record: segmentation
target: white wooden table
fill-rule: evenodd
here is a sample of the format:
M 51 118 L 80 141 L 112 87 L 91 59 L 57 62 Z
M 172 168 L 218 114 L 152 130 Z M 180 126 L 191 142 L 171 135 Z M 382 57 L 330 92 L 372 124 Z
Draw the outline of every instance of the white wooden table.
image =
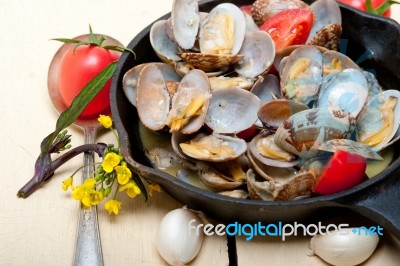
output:
M 82 157 L 78 157 L 59 169 L 53 179 L 26 200 L 16 198 L 16 191 L 32 176 L 34 163 L 38 154 L 41 140 L 54 129 L 57 115 L 47 94 L 47 70 L 53 55 L 61 44 L 50 39 L 58 37 L 72 37 L 86 33 L 90 23 L 96 32 L 107 34 L 126 44 L 144 27 L 171 9 L 172 0 L 123 1 L 89 0 L 84 1 L 38 0 L 34 1 L 24 0 L 0 0 L 0 52 L 1 56 L 0 71 L 0 115 L 1 119 L 0 136 L 1 143 L 0 230 L 0 265 L 71 265 L 75 243 L 76 225 L 79 204 L 61 190 L 61 182 L 82 164 Z M 133 200 L 124 199 L 122 212 L 116 217 L 108 215 L 100 205 L 99 212 L 99 220 L 105 265 L 164 265 L 165 263 L 157 253 L 154 242 L 155 233 L 160 220 L 167 212 L 181 205 L 165 193 L 154 195 L 146 204 L 140 197 Z M 247 242 L 242 238 L 236 239 L 238 265 L 325 265 L 319 258 L 306 256 L 309 237 L 298 237 L 285 242 L 275 239 L 263 237 Z M 220 237 L 206 237 L 199 256 L 193 261 L 192 265 L 225 265 L 229 264 L 226 238 Z M 400 243 L 386 234 L 374 255 L 366 265 L 397 265 L 400 260 Z M 71 127 L 73 147 L 82 144 L 83 138 L 80 130 Z M 114 141 L 111 133 L 100 137 L 99 141 L 110 143 Z M 396 6 L 393 10 L 393 16 L 400 21 L 400 9 Z M 342 216 L 343 221 L 351 218 Z

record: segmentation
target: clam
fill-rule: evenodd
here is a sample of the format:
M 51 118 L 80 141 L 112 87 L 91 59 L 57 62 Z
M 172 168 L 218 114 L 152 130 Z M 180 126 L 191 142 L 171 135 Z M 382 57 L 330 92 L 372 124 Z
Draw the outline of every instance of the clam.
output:
M 380 150 L 391 144 L 399 129 L 400 119 L 400 107 L 399 102 L 400 96 L 400 92 L 396 90 L 387 90 L 372 97 L 371 99 L 361 112 L 358 119 L 356 127 L 357 132 L 356 137 L 358 142 L 369 146 L 375 150 Z M 397 140 L 396 136 L 395 140 Z
M 203 126 L 209 103 L 209 98 L 211 97 L 210 90 L 210 86 L 208 78 L 203 71 L 195 69 L 191 71 L 183 77 L 175 94 L 173 95 L 171 103 L 171 109 L 169 112 L 167 121 L 171 132 L 179 131 L 185 134 L 189 134 L 198 131 Z
M 182 59 L 176 53 L 180 52 L 178 46 L 171 40 L 167 34 L 166 29 L 166 20 L 161 20 L 154 23 L 151 28 L 149 35 L 151 45 L 158 57 L 164 62 L 168 64 L 174 65 L 174 63 Z
M 190 71 L 197 68 L 194 66 L 187 62 L 181 61 L 178 62 L 175 62 L 175 70 L 178 75 L 182 77 L 188 73 Z M 217 77 L 227 72 L 228 68 L 229 67 L 224 67 L 220 69 L 217 69 L 214 71 L 205 72 L 208 77 Z
M 244 154 L 247 148 L 247 145 L 245 141 L 239 138 L 216 134 L 209 135 L 205 135 L 201 134 L 190 140 L 184 143 L 179 144 L 180 148 L 185 155 L 191 158 L 204 161 L 219 162 L 223 162 L 235 159 Z
M 254 78 L 269 69 L 272 64 L 274 60 L 275 52 L 275 48 L 274 43 L 272 39 L 269 34 L 263 31 L 255 31 L 251 32 L 247 32 L 245 35 L 244 41 L 240 50 L 239 53 L 245 57 L 236 63 L 235 67 L 235 71 L 240 75 L 249 78 Z
M 374 74 L 370 72 L 366 71 L 362 71 L 363 74 L 367 81 L 368 87 L 368 101 L 373 96 L 379 94 L 382 90 Z
M 183 59 L 182 60 L 190 64 L 196 68 L 200 69 L 207 72 L 216 71 L 220 70 L 221 68 L 225 68 L 238 62 L 238 61 L 243 59 L 243 56 L 236 54 L 237 55 L 227 54 L 222 55 L 216 54 L 209 54 L 189 52 L 176 54 Z
M 294 99 L 303 103 L 307 104 L 316 99 L 322 79 L 322 64 L 323 58 L 321 53 L 318 48 L 311 46 L 302 46 L 293 51 L 288 58 L 282 70 L 281 79 L 281 86 L 282 92 L 288 99 Z
M 202 22 L 199 34 L 199 40 L 200 50 L 202 54 L 236 55 L 239 51 L 242 45 L 245 35 L 246 23 L 245 18 L 241 10 L 236 5 L 229 3 L 224 3 L 218 5 L 212 9 L 207 18 Z
M 262 105 L 274 99 L 280 98 L 282 97 L 278 78 L 274 75 L 270 74 L 266 74 L 268 75 L 262 76 L 260 75 L 254 83 L 254 84 L 250 91 L 251 92 L 257 96 L 260 100 Z M 262 122 L 258 118 L 255 124 L 257 127 L 262 128 L 263 126 Z
M 356 154 L 368 159 L 379 160 L 383 160 L 383 158 L 375 151 L 368 146 L 349 139 L 332 139 L 321 144 L 318 149 L 321 150 L 330 152 L 334 152 L 338 150 L 344 150 L 354 154 Z
M 184 49 L 189 49 L 193 47 L 196 40 L 197 35 L 199 28 L 200 20 L 198 0 L 174 0 L 171 15 L 171 20 L 174 38 L 180 47 Z
M 293 167 L 277 167 L 265 164 L 258 160 L 253 154 L 250 150 L 250 148 L 249 148 L 246 153 L 250 164 L 252 169 L 256 171 L 258 175 L 264 179 L 269 181 L 273 181 L 279 183 L 284 183 L 288 180 L 294 176 L 298 174 L 298 170 L 297 170 Z
M 316 18 L 307 40 L 306 43 L 310 45 L 316 45 L 325 47 L 332 50 L 337 50 L 339 45 L 339 40 L 342 32 L 341 19 L 341 14 L 340 9 L 338 3 L 334 0 L 317 0 L 310 6 L 314 13 Z
M 257 96 L 248 91 L 237 88 L 219 89 L 212 92 L 212 96 L 206 118 L 205 124 L 217 133 L 237 133 L 251 127 L 257 121 L 257 112 L 261 105 L 261 103 Z
M 261 181 L 257 180 L 256 174 L 251 169 L 247 171 L 247 185 L 249 192 L 251 198 L 257 200 L 291 200 L 310 196 L 312 191 L 311 190 L 315 182 L 313 175 L 311 173 L 307 172 L 294 176 L 285 183 L 277 183 L 273 181 Z
M 259 28 L 254 21 L 252 16 L 248 14 L 243 12 L 244 16 L 245 16 L 246 26 L 246 32 L 258 31 L 259 29 Z
M 163 63 L 144 63 L 146 64 L 141 64 L 134 67 L 129 70 L 125 73 L 123 78 L 122 85 L 125 95 L 132 105 L 136 106 L 137 86 L 140 73 L 144 66 L 148 64 L 153 64 L 158 67 L 161 71 L 165 80 L 170 81 L 180 81 L 181 79 L 179 75 L 175 72 L 173 67 L 167 64 Z
M 281 99 L 276 99 L 269 101 L 262 105 L 258 112 L 258 117 L 262 123 L 264 127 L 272 131 L 276 131 L 277 128 L 282 125 L 282 123 L 286 120 L 291 116 L 301 111 L 309 109 L 307 105 L 301 103 L 293 100 Z
M 154 131 L 160 130 L 165 126 L 170 106 L 170 98 L 164 79 L 163 73 L 157 65 L 153 64 L 147 64 L 142 69 L 138 78 L 137 89 L 136 105 L 139 117 L 144 126 Z
M 243 77 L 234 77 L 218 76 L 216 77 L 211 77 L 209 78 L 211 89 L 212 90 L 214 90 L 226 88 L 239 88 L 243 89 L 248 90 L 253 86 L 253 82 L 251 79 Z
M 249 193 L 245 190 L 241 189 L 237 189 L 229 191 L 224 191 L 217 193 L 224 196 L 235 198 L 244 199 L 245 199 L 249 197 Z
M 351 115 L 346 112 L 339 110 L 332 112 L 327 109 L 313 108 L 315 109 L 306 110 L 295 114 L 285 121 L 277 130 L 275 134 L 275 142 L 282 149 L 304 158 L 314 157 L 316 155 L 319 146 L 322 142 L 333 139 L 341 139 L 348 138 L 354 129 L 355 120 Z
M 198 172 L 199 177 L 202 183 L 209 188 L 215 191 L 223 191 L 232 190 L 244 185 L 244 181 L 237 181 L 230 177 L 222 174 L 210 165 L 203 162 L 197 162 L 196 165 Z
M 181 59 L 197 68 L 207 72 L 218 70 L 230 66 L 243 59 L 243 56 L 238 54 L 244 40 L 246 24 L 245 18 L 241 10 L 235 5 L 228 3 L 224 3 L 213 8 L 206 18 L 201 23 L 198 37 L 200 53 L 194 52 L 188 52 L 178 53 L 178 55 Z
M 292 45 L 290 46 L 284 47 L 275 52 L 276 53 L 273 64 L 276 70 L 278 70 L 279 73 L 282 74 L 282 70 L 285 64 L 285 62 L 292 52 L 299 48 L 306 47 L 308 46 L 304 45 Z M 324 52 L 330 51 L 328 49 L 323 47 L 314 45 L 314 47 L 318 49 L 321 53 L 326 53 Z
M 256 0 L 253 4 L 251 12 L 252 12 L 252 16 L 256 24 L 260 26 L 268 19 L 277 13 L 287 9 L 302 8 L 309 8 L 309 6 L 304 2 L 300 0 Z
M 345 69 L 351 68 L 360 70 L 360 67 L 352 60 L 347 56 L 339 52 L 331 50 L 329 50 L 323 53 L 323 74 L 326 75 L 339 72 Z
M 165 147 L 154 147 L 146 151 L 146 155 L 152 163 L 155 166 L 159 169 L 163 169 L 183 167 L 183 166 L 190 169 L 195 169 L 195 166 L 188 161 L 182 158 L 177 154 L 175 152 L 170 145 Z
M 346 69 L 335 74 L 322 86 L 319 94 L 317 107 L 322 108 L 328 108 L 331 110 L 340 110 L 349 112 L 355 119 L 363 107 L 368 95 L 368 84 L 362 72 L 356 69 Z
M 280 86 L 278 78 L 274 75 L 270 74 L 268 74 L 264 76 L 259 76 L 252 87 L 250 91 L 251 92 L 257 96 L 260 100 L 262 104 L 263 104 L 271 100 L 282 97 L 280 90 Z
M 259 134 L 250 141 L 249 145 L 249 149 L 253 157 L 257 159 L 260 163 L 271 166 L 278 167 L 292 167 L 298 164 L 297 157 L 294 155 L 286 151 L 281 149 L 275 144 L 274 135 L 263 134 Z

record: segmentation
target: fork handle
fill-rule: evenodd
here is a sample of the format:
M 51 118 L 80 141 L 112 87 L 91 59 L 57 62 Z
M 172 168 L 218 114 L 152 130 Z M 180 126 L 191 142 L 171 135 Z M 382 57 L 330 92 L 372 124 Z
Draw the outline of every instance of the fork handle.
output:
M 100 237 L 97 212 L 96 206 L 92 206 L 88 208 L 81 206 L 79 212 L 77 232 L 77 236 L 74 255 L 73 264 L 75 266 L 104 266 Z M 93 174 L 95 168 L 93 164 L 94 162 L 94 156 L 93 152 L 88 152 L 84 154 L 84 166 L 82 177 L 82 182 L 84 182 L 87 178 Z M 86 127 L 84 130 L 85 144 L 94 144 L 97 132 L 97 128 L 93 127 Z

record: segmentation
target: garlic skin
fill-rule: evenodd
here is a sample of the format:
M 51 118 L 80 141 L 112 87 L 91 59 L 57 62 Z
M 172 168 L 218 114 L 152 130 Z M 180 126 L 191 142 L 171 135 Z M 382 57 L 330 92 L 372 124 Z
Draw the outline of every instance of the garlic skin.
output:
M 195 258 L 200 250 L 203 239 L 203 230 L 199 230 L 197 235 L 195 228 L 201 221 L 200 217 L 192 211 L 185 208 L 179 208 L 181 209 L 176 209 L 166 214 L 161 221 L 158 229 L 156 242 L 158 251 L 162 258 L 170 265 L 184 265 Z M 195 222 L 191 222 L 194 218 Z
M 307 255 L 316 255 L 325 261 L 333 265 L 348 266 L 357 265 L 368 259 L 372 254 L 376 248 L 379 241 L 379 237 L 377 234 L 373 235 L 367 235 L 362 229 L 360 235 L 353 233 L 353 229 L 359 230 L 356 228 L 346 228 L 340 230 L 332 231 L 328 234 L 324 235 L 315 235 L 310 242 L 310 253 Z

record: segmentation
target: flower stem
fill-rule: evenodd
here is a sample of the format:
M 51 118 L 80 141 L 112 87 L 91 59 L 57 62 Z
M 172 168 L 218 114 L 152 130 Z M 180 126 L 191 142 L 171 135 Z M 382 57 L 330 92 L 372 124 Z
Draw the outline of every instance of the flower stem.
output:
M 56 169 L 57 169 L 69 160 L 83 152 L 95 152 L 102 157 L 107 145 L 103 143 L 99 143 L 95 144 L 87 144 L 81 145 L 75 148 L 70 150 L 52 162 L 49 152 L 44 152 L 40 154 L 36 161 L 35 166 L 35 173 L 33 177 L 18 191 L 17 196 L 21 198 L 26 198 L 30 195 L 37 189 L 45 182 L 49 180 L 53 175 Z

